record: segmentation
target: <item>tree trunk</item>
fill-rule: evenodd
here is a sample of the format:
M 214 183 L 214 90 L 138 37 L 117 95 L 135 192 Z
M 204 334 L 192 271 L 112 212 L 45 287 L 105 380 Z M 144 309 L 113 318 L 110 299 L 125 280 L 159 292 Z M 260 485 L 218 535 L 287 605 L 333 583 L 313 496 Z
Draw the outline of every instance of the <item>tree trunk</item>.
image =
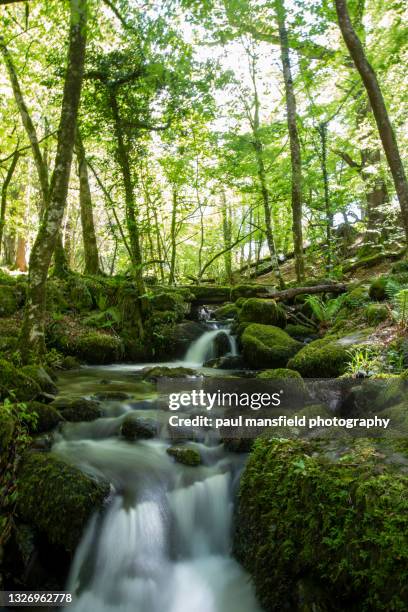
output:
M 92 197 L 89 183 L 88 170 L 83 142 L 79 130 L 77 130 L 76 139 L 76 153 L 78 164 L 78 173 L 80 188 L 80 209 L 82 230 L 85 265 L 84 274 L 100 274 L 99 257 L 94 223 Z
M 347 0 L 335 0 L 335 4 L 340 28 L 347 47 L 364 84 L 369 98 L 384 150 L 393 179 L 401 210 L 402 220 L 407 242 L 408 242 L 408 185 L 396 138 L 388 113 L 377 77 L 365 54 L 362 44 L 353 27 L 348 10 Z
M 327 123 L 321 123 L 318 127 L 318 131 L 321 143 L 321 168 L 323 179 L 326 226 L 326 268 L 329 275 L 331 274 L 333 265 L 332 258 L 333 254 L 332 249 L 332 239 L 333 213 L 331 207 L 329 184 L 327 161 L 327 141 L 328 127 Z
M 224 240 L 224 248 L 227 249 L 224 255 L 225 274 L 228 283 L 232 285 L 233 282 L 232 277 L 232 252 L 231 248 L 232 236 L 231 215 L 231 211 L 228 205 L 226 197 L 225 190 L 221 189 L 222 207 L 223 234 Z
M 143 261 L 137 217 L 137 210 L 134 193 L 132 176 L 128 151 L 125 143 L 124 132 L 121 119 L 119 107 L 114 89 L 110 90 L 110 104 L 114 123 L 114 127 L 116 139 L 116 155 L 122 177 L 125 194 L 126 210 L 126 220 L 132 257 L 132 263 L 136 285 L 141 296 L 145 293 L 145 288 L 143 278 Z
M 174 186 L 173 189 L 173 197 L 171 219 L 170 237 L 171 245 L 170 269 L 169 278 L 169 285 L 175 285 L 175 273 L 176 261 L 177 243 L 176 241 L 177 237 L 177 229 L 176 225 L 177 213 L 178 195 Z
M 31 253 L 27 297 L 27 303 L 21 339 L 21 345 L 27 358 L 32 353 L 45 353 L 44 325 L 47 275 L 61 226 L 66 202 L 75 139 L 76 125 L 83 77 L 86 43 L 87 0 L 70 0 L 71 12 L 67 68 L 63 96 L 54 171 L 51 182 L 49 200 Z
M 17 269 L 22 272 L 26 272 L 27 270 L 26 251 L 26 247 L 27 243 L 25 237 L 18 233 L 17 240 L 17 244 L 15 264 Z
M 297 279 L 299 283 L 304 277 L 303 241 L 302 220 L 302 182 L 301 151 L 297 123 L 297 113 L 289 50 L 288 35 L 286 25 L 286 20 L 284 0 L 276 0 L 276 12 L 278 24 L 281 53 L 285 90 L 288 129 L 289 133 L 291 158 L 292 188 L 292 203 L 293 235 L 295 255 L 295 263 Z
M 5 224 L 5 220 L 7 204 L 7 194 L 9 185 L 11 181 L 18 162 L 19 157 L 19 153 L 16 151 L 13 156 L 1 189 L 0 217 L 0 255 L 1 253 L 2 245 L 4 228 Z

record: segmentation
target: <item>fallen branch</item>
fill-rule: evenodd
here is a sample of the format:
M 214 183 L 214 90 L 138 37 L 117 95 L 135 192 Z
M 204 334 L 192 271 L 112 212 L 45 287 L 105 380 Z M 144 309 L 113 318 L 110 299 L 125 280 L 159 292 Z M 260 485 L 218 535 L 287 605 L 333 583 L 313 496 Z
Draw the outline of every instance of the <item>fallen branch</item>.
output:
M 279 291 L 273 291 L 267 295 L 263 297 L 266 299 L 273 299 L 277 301 L 283 301 L 291 299 L 299 295 L 304 294 L 311 295 L 309 294 L 328 293 L 343 293 L 347 291 L 347 285 L 339 283 L 327 284 L 325 284 L 307 287 L 297 287 Z

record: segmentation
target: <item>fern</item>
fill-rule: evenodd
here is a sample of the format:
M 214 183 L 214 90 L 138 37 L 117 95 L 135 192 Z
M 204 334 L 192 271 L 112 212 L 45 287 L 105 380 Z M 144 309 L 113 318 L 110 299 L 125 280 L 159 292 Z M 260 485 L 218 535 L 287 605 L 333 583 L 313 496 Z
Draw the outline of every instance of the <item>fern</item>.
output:
M 398 323 L 401 327 L 406 328 L 408 323 L 408 289 L 406 288 L 399 291 L 395 296 L 393 302 L 394 307 L 393 314 Z
M 309 295 L 305 302 L 310 306 L 314 317 L 321 325 L 327 325 L 331 323 L 339 311 L 343 304 L 344 296 L 340 296 L 335 299 L 329 300 L 325 302 L 320 298 L 313 295 Z

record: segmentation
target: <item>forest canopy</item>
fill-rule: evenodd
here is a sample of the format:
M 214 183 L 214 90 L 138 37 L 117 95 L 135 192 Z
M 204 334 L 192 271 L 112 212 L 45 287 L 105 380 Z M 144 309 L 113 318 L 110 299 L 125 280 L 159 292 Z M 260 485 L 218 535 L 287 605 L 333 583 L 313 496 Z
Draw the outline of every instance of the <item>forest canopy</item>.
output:
M 359 258 L 404 250 L 408 232 L 408 190 L 404 164 L 408 147 L 405 69 L 408 60 L 407 9 L 404 0 L 167 0 L 163 2 L 121 0 L 0 1 L 0 87 L 2 103 L 0 109 L 0 261 L 5 268 L 30 273 L 24 335 L 34 348 L 43 334 L 44 288 L 49 271 L 58 276 L 74 273 L 133 276 L 141 296 L 151 282 L 167 285 L 208 282 L 231 284 L 234 279 L 272 273 L 272 283 L 281 287 L 314 275 L 341 280 L 345 256 L 357 240 Z

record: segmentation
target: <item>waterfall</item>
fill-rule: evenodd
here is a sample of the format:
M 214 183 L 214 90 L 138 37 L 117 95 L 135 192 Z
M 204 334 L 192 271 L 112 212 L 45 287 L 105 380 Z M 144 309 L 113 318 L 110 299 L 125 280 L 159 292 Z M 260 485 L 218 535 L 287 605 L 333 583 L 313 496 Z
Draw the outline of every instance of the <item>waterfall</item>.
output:
M 217 328 L 206 332 L 195 341 L 189 348 L 184 358 L 184 361 L 191 364 L 201 365 L 207 361 L 220 355 L 216 355 L 215 338 L 220 334 L 224 334 L 228 339 L 230 347 L 229 354 L 236 356 L 238 354 L 236 340 L 234 336 L 232 336 L 229 329 L 221 329 Z

